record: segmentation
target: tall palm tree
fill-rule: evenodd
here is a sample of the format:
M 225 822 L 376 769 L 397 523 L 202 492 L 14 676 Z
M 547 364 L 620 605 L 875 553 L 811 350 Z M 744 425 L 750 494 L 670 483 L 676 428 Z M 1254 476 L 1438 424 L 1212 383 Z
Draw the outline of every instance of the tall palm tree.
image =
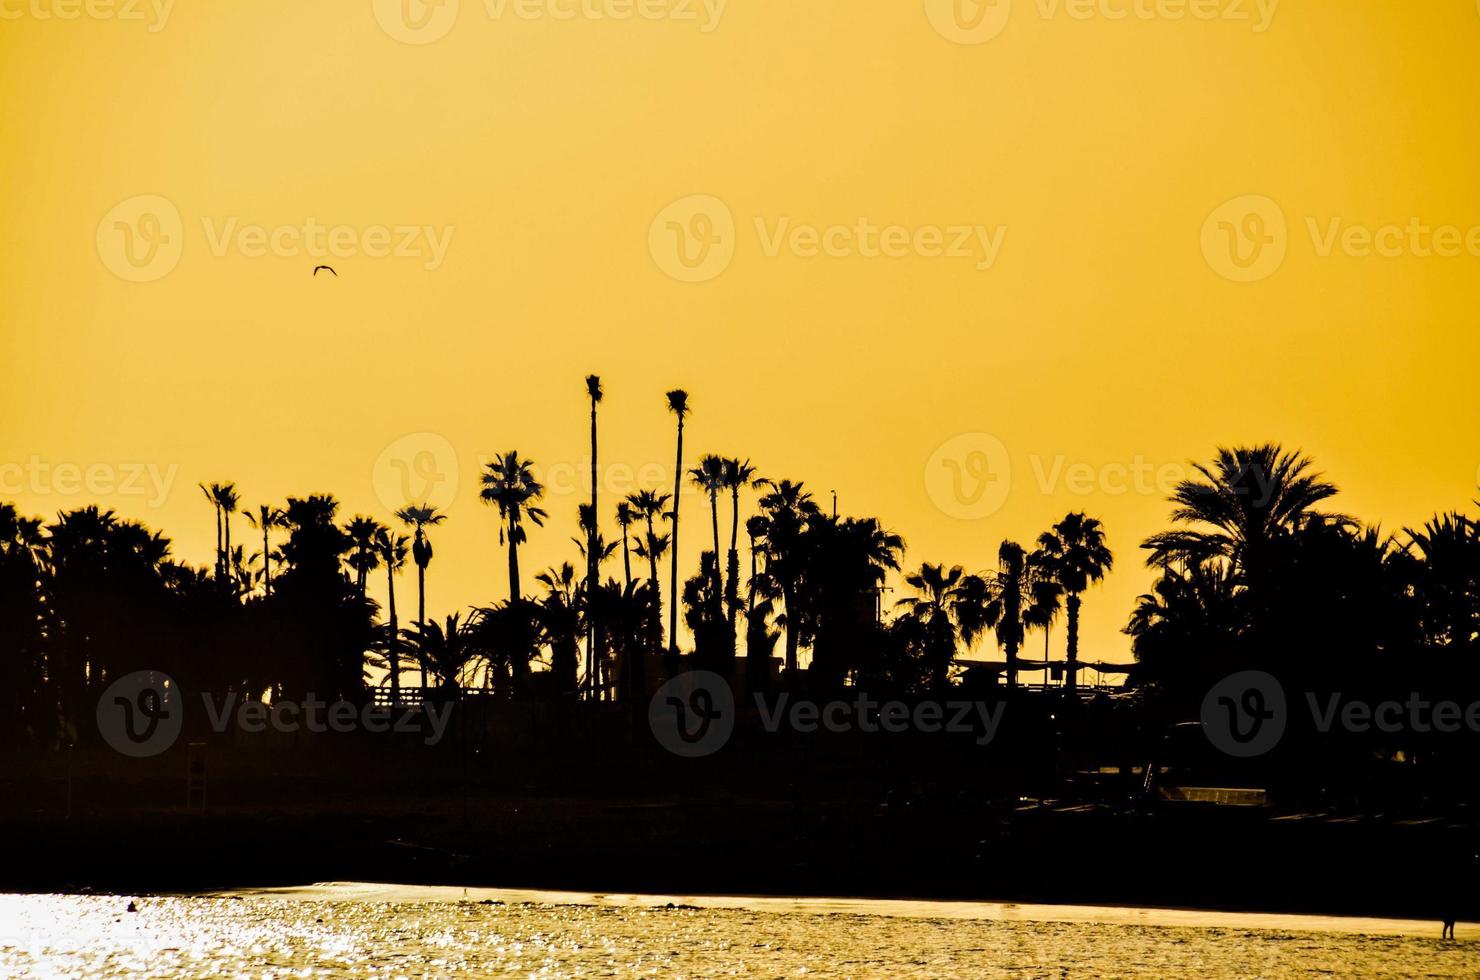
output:
M 732 513 L 732 525 L 726 572 L 725 597 L 731 636 L 735 635 L 736 614 L 739 606 L 738 591 L 739 567 L 738 540 L 740 503 L 739 498 L 740 490 L 756 480 L 756 469 L 749 460 L 727 459 L 724 463 L 724 484 L 731 491 Z
M 261 504 L 255 513 L 249 510 L 245 512 L 245 517 L 250 525 L 261 530 L 263 542 L 262 554 L 264 567 L 264 594 L 270 596 L 272 592 L 270 529 L 287 527 L 286 516 L 282 510 Z
M 632 581 L 629 546 L 630 532 L 631 525 L 636 522 L 638 515 L 629 502 L 624 500 L 618 503 L 616 511 L 617 522 L 622 532 L 622 546 L 624 577 L 624 589 L 630 588 Z
M 800 482 L 764 480 L 762 484 L 772 489 L 760 499 L 759 504 L 765 516 L 763 551 L 766 562 L 765 582 L 782 599 L 786 630 L 784 667 L 789 673 L 797 670 L 802 618 L 798 602 L 798 593 L 806 563 L 806 556 L 803 552 L 803 537 L 809 523 L 821 515 L 811 495 Z
M 904 615 L 917 621 L 925 640 L 925 651 L 933 689 L 939 691 L 948 686 L 950 666 L 960 644 L 971 645 L 986 628 L 987 584 L 981 577 L 966 575 L 959 565 L 946 570 L 943 566 L 926 563 L 905 578 L 905 582 L 917 591 L 918 595 L 900 599 L 895 606 L 904 610 Z
M 378 534 L 387 529 L 374 519 L 363 515 L 358 515 L 345 526 L 344 532 L 352 547 L 347 563 L 356 573 L 355 583 L 361 600 L 366 596 L 369 573 L 381 566 L 381 553 L 377 543 Z
M 1211 465 L 1197 464 L 1195 468 L 1202 479 L 1182 480 L 1169 499 L 1176 505 L 1171 520 L 1194 527 L 1158 533 L 1141 545 L 1152 553 L 1147 564 L 1164 569 L 1174 563 L 1193 568 L 1212 557 L 1229 563 L 1254 587 L 1270 572 L 1269 550 L 1278 539 L 1300 528 L 1313 519 L 1351 524 L 1345 516 L 1316 512 L 1315 506 L 1339 492 L 1335 486 L 1311 471 L 1311 460 L 1297 452 L 1287 452 L 1276 444 L 1220 450 Z
M 387 571 L 387 596 L 388 626 L 386 637 L 388 648 L 390 679 L 393 703 L 399 703 L 400 685 L 399 632 L 394 587 L 395 574 L 404 566 L 408 552 L 408 538 L 404 535 L 393 534 L 388 528 L 381 527 L 375 535 L 375 546 Z
M 223 544 L 220 495 L 223 485 L 215 482 L 209 484 L 203 483 L 198 484 L 203 494 L 212 504 L 214 513 L 216 538 L 214 567 L 217 579 L 222 578 L 225 561 Z
M 1043 593 L 1037 586 L 1045 572 L 1038 564 L 1030 560 L 1021 545 L 1011 541 L 1003 541 L 999 548 L 997 569 L 983 577 L 987 587 L 988 601 L 985 612 L 986 624 L 992 628 L 1006 655 L 1007 684 L 1011 690 L 1017 687 L 1017 660 L 1027 629 L 1033 624 L 1035 599 Z
M 412 546 L 412 556 L 418 570 L 418 607 L 417 624 L 419 628 L 425 625 L 425 587 L 426 569 L 433 557 L 433 549 L 426 531 L 427 527 L 439 525 L 446 521 L 446 515 L 430 504 L 405 506 L 396 512 L 397 518 L 406 526 L 414 528 L 414 538 Z M 420 666 L 420 682 L 423 689 L 427 688 L 427 667 L 424 661 Z
M 716 559 L 713 570 L 713 595 L 722 597 L 723 587 L 719 566 L 720 544 L 718 525 L 718 494 L 726 487 L 726 460 L 716 455 L 708 454 L 701 457 L 698 467 L 691 470 L 689 475 L 693 484 L 707 494 L 711 507 L 713 542 L 713 553 Z
M 587 594 L 594 596 L 599 586 L 599 575 L 597 538 L 599 533 L 598 476 L 598 446 L 597 407 L 603 396 L 600 377 L 592 373 L 585 379 L 590 405 L 591 491 L 590 513 L 591 517 L 588 538 L 587 559 Z M 591 679 L 601 644 L 599 615 L 593 603 L 587 613 L 588 634 L 587 661 L 587 677 Z
M 1113 556 L 1106 544 L 1102 523 L 1080 512 L 1067 515 L 1038 540 L 1047 577 L 1061 589 L 1065 597 L 1067 624 L 1067 685 L 1071 694 L 1076 690 L 1081 594 L 1092 584 L 1102 581 L 1113 566 Z
M 628 496 L 628 501 L 644 521 L 646 528 L 645 537 L 639 541 L 635 551 L 638 557 L 648 561 L 652 594 L 649 601 L 651 620 L 649 634 L 649 652 L 656 655 L 662 648 L 661 594 L 658 563 L 669 547 L 670 536 L 656 533 L 654 519 L 663 515 L 672 496 L 644 489 Z
M 520 583 L 517 547 L 526 540 L 525 520 L 542 527 L 548 514 L 534 503 L 543 497 L 544 488 L 534 477 L 531 461 L 519 457 L 516 449 L 496 457 L 494 462 L 488 464 L 483 475 L 480 497 L 485 503 L 498 508 L 500 519 L 500 544 L 507 542 L 510 602 L 517 605 L 523 601 Z
M 201 490 L 212 503 L 216 511 L 217 529 L 217 539 L 216 574 L 218 579 L 225 581 L 230 572 L 229 557 L 231 550 L 229 520 L 229 515 L 236 512 L 240 497 L 233 483 L 214 483 L 200 485 Z
M 677 619 L 680 594 L 678 584 L 680 498 L 684 473 L 683 466 L 683 435 L 686 418 L 689 413 L 688 393 L 680 388 L 668 392 L 666 396 L 669 409 L 677 417 L 677 445 L 673 501 L 671 542 L 669 640 L 668 668 L 670 675 L 677 673 L 679 662 Z
M 233 482 L 215 486 L 224 534 L 223 557 L 223 568 L 227 576 L 231 575 L 231 557 L 232 551 L 230 525 L 230 516 L 237 512 L 240 501 L 240 496 Z
M 754 609 L 759 575 L 757 556 L 757 540 L 765 537 L 768 526 L 767 517 L 757 514 L 747 519 L 746 528 L 749 541 L 750 565 L 750 577 L 747 590 L 747 609 Z

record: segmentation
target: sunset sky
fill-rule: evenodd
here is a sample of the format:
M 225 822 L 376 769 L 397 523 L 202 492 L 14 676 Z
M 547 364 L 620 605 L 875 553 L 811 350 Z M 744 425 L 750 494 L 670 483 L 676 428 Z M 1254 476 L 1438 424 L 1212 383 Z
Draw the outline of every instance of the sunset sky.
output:
M 344 509 L 389 521 L 401 461 L 432 460 L 451 519 L 437 531 L 427 599 L 435 616 L 507 596 L 495 511 L 476 500 L 480 459 L 516 447 L 547 478 L 551 519 L 521 556 L 526 575 L 569 559 L 587 463 L 586 373 L 601 374 L 606 534 L 618 492 L 672 484 L 674 430 L 662 393 L 683 386 L 693 401 L 685 452 L 749 456 L 764 475 L 805 481 L 822 505 L 880 518 L 909 543 L 906 559 L 987 568 L 1004 537 L 1028 543 L 1070 509 L 1105 521 L 1118 570 L 1085 600 L 1082 658 L 1128 661 L 1127 613 L 1151 582 L 1137 543 L 1166 524 L 1168 484 L 1220 445 L 1272 440 L 1305 450 L 1342 489 L 1336 506 L 1393 531 L 1479 497 L 1480 228 L 1480 14 L 1474 2 L 1050 0 L 908 2 L 636 0 L 305 2 L 84 4 L 57 0 L 0 0 L 0 203 L 6 238 L 0 273 L 0 497 L 39 517 L 94 501 L 168 532 L 179 558 L 209 565 L 215 531 L 197 482 L 235 480 L 247 505 L 331 491 Z M 691 575 L 709 533 L 703 501 L 692 492 L 684 501 L 683 566 Z M 414 613 L 414 568 L 400 609 Z

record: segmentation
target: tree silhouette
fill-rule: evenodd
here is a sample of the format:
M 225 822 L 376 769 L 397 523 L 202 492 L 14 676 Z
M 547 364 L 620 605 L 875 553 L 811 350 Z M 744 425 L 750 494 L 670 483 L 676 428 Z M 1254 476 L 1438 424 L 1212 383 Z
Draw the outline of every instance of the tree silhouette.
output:
M 677 633 L 677 620 L 679 600 L 678 578 L 680 499 L 682 490 L 683 466 L 683 435 L 685 423 L 689 411 L 687 391 L 676 389 L 668 392 L 666 396 L 669 409 L 676 417 L 677 426 L 675 474 L 671 516 L 672 526 L 671 539 L 669 641 L 667 670 L 671 677 L 679 670 L 679 655 Z
M 580 640 L 584 619 L 575 569 L 568 561 L 557 568 L 549 568 L 535 578 L 546 590 L 539 602 L 539 618 L 545 642 L 551 647 L 551 667 L 555 689 L 560 694 L 571 694 L 579 689 L 577 676 Z
M 784 480 L 777 482 L 767 480 L 764 484 L 772 489 L 758 501 L 766 520 L 761 538 L 766 561 L 766 579 L 782 602 L 785 611 L 783 619 L 786 632 L 784 667 L 789 673 L 798 668 L 798 651 L 802 629 L 802 612 L 798 607 L 798 593 L 806 563 L 806 556 L 803 551 L 803 535 L 809 521 L 819 515 L 819 511 L 803 484 Z
M 418 570 L 418 606 L 417 627 L 425 626 L 425 590 L 426 570 L 435 554 L 425 528 L 445 523 L 446 516 L 435 507 L 428 504 L 406 506 L 396 512 L 397 518 L 405 525 L 414 529 L 412 556 Z M 427 688 L 427 665 L 421 663 L 421 688 Z
M 725 459 L 723 468 L 724 486 L 731 491 L 732 515 L 731 533 L 726 568 L 725 591 L 725 602 L 730 634 L 734 637 L 736 616 L 739 607 L 738 584 L 740 569 L 738 546 L 740 495 L 741 489 L 755 483 L 757 471 L 749 460 Z
M 264 585 L 264 594 L 270 596 L 272 589 L 271 565 L 272 553 L 269 535 L 271 530 L 286 527 L 286 518 L 282 510 L 264 504 L 259 506 L 255 513 L 249 510 L 244 513 L 249 524 L 261 531 L 263 544 L 262 549 Z
M 636 547 L 635 554 L 649 562 L 652 606 L 650 633 L 650 652 L 657 654 L 663 649 L 661 607 L 661 591 L 659 583 L 658 563 L 668 550 L 670 537 L 655 533 L 654 519 L 663 515 L 671 496 L 644 489 L 628 496 L 628 501 L 644 521 L 646 529 L 644 537 Z
M 522 600 L 518 560 L 518 546 L 526 540 L 525 521 L 542 526 L 548 514 L 534 503 L 543 497 L 544 487 L 534 478 L 531 461 L 519 457 L 516 450 L 497 456 L 494 462 L 488 464 L 482 478 L 481 500 L 497 508 L 501 520 L 500 544 L 507 543 L 510 603 L 518 603 Z
M 408 553 L 408 538 L 404 535 L 393 534 L 388 528 L 382 528 L 376 533 L 375 546 L 386 569 L 387 577 L 387 607 L 388 613 L 386 639 L 393 705 L 400 703 L 400 677 L 399 632 L 394 585 L 396 573 L 404 566 Z
M 621 545 L 623 558 L 624 588 L 631 586 L 632 582 L 630 554 L 630 527 L 637 519 L 637 514 L 633 509 L 630 503 L 624 500 L 618 503 L 616 510 L 617 523 L 622 533 Z
M 999 547 L 997 568 L 985 577 L 988 599 L 985 612 L 985 621 L 993 630 L 1006 656 L 1007 685 L 1011 689 L 1017 686 L 1017 658 L 1028 628 L 1032 626 L 1035 618 L 1035 605 L 1045 594 L 1039 585 L 1046 577 L 1046 570 L 1038 563 L 1031 560 L 1020 544 L 1005 540 Z
M 1192 568 L 1213 557 L 1229 562 L 1253 583 L 1269 568 L 1268 555 L 1276 539 L 1315 518 L 1350 522 L 1346 517 L 1316 513 L 1314 506 L 1338 493 L 1336 487 L 1310 471 L 1311 461 L 1297 452 L 1287 452 L 1273 443 L 1250 448 L 1220 449 L 1212 464 L 1197 464 L 1195 468 L 1202 478 L 1182 481 L 1172 493 L 1174 523 L 1194 526 L 1160 533 L 1149 537 L 1142 546 L 1152 552 L 1147 563 L 1161 568 L 1176 562 Z
M 377 520 L 367 516 L 359 515 L 352 519 L 344 529 L 353 548 L 347 562 L 355 574 L 355 584 L 362 599 L 366 596 L 369 573 L 380 567 L 381 559 L 381 552 L 377 545 L 378 534 L 385 529 Z
M 1106 545 L 1101 522 L 1080 512 L 1067 515 L 1039 539 L 1040 561 L 1048 580 L 1064 593 L 1067 618 L 1067 685 L 1071 694 L 1076 690 L 1081 595 L 1091 584 L 1101 581 L 1113 566 L 1113 556 Z M 1044 595 L 1036 604 L 1041 611 L 1056 605 L 1056 598 Z
M 597 422 L 597 407 L 603 396 L 601 381 L 597 375 L 591 374 L 585 380 L 590 407 L 591 494 L 589 531 L 587 555 L 587 594 L 594 594 L 599 586 L 599 550 L 597 543 L 599 532 L 599 507 L 598 496 L 599 478 Z M 586 665 L 588 684 L 595 676 L 596 661 L 602 648 L 600 617 L 598 611 L 593 608 L 588 610 L 587 620 L 589 628 Z M 594 686 L 589 693 L 594 697 L 596 692 Z
M 959 565 L 946 570 L 940 565 L 924 563 L 917 571 L 905 576 L 905 582 L 917 591 L 918 596 L 901 598 L 896 605 L 919 623 L 924 641 L 924 650 L 933 689 L 944 690 L 948 685 L 950 667 L 960 645 L 970 646 L 986 630 L 987 584 L 980 576 L 967 576 Z

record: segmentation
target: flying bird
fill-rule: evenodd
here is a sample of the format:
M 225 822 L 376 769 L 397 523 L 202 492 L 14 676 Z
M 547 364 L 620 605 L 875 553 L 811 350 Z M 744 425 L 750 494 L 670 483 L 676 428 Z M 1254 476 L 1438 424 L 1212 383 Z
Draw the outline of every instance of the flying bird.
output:
M 317 265 L 313 271 L 313 276 L 317 276 L 320 271 L 326 271 L 333 275 L 337 278 L 337 272 L 331 267 L 327 265 Z

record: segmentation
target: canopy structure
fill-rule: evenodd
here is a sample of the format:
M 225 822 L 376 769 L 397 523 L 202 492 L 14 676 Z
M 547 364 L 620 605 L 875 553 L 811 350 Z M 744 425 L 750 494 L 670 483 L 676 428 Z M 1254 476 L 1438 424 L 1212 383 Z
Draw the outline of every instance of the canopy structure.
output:
M 1056 675 L 1066 673 L 1070 669 L 1068 660 L 1034 660 L 1020 659 L 1015 662 L 1015 669 L 1018 674 L 1051 671 Z M 1100 674 L 1125 675 L 1129 674 L 1133 668 L 1133 664 L 1079 660 L 1075 666 L 1076 672 L 1094 671 Z M 962 668 L 990 673 L 995 675 L 1005 673 L 1009 663 L 1005 660 L 982 660 L 962 658 L 955 658 L 954 663 Z

